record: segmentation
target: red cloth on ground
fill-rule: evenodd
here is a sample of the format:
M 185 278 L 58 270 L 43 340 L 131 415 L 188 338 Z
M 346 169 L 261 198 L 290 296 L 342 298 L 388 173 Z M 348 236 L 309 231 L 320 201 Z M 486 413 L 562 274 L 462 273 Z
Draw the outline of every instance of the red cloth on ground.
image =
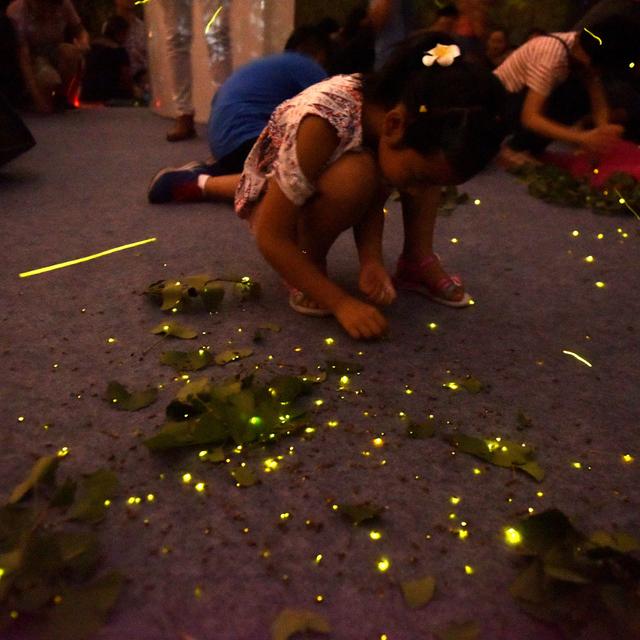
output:
M 632 142 L 621 140 L 607 153 L 596 160 L 590 154 L 580 151 L 574 153 L 566 152 L 547 152 L 542 156 L 543 161 L 560 167 L 568 171 L 575 177 L 588 179 L 592 186 L 599 187 L 603 185 L 611 175 L 617 172 L 622 172 L 630 175 L 640 181 L 640 146 Z M 594 173 L 595 168 L 598 172 Z

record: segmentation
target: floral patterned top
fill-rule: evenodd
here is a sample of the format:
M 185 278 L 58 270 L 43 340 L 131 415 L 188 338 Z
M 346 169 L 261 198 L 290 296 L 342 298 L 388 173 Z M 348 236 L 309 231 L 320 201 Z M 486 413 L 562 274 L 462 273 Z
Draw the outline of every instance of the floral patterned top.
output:
M 249 218 L 256 204 L 264 194 L 268 178 L 273 178 L 290 201 L 300 207 L 315 193 L 315 185 L 309 182 L 299 166 L 296 142 L 298 127 L 305 116 L 314 115 L 327 120 L 336 130 L 340 143 L 327 164 L 333 163 L 347 151 L 358 150 L 362 144 L 362 106 L 361 75 L 338 75 L 313 85 L 276 108 L 246 160 L 241 178 L 235 194 L 235 211 L 241 218 Z

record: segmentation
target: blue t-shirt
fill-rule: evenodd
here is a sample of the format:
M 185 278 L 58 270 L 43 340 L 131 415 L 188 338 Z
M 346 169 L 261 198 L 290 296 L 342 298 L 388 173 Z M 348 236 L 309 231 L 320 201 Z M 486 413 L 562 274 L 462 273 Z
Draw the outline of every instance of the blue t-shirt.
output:
M 212 154 L 216 159 L 220 159 L 235 150 L 243 143 L 259 136 L 266 125 L 272 113 L 278 105 L 310 86 L 325 79 L 327 75 L 324 69 L 311 58 L 295 52 L 283 52 L 253 61 L 235 71 L 221 86 L 213 99 L 208 126 L 208 138 Z
M 388 22 L 377 35 L 375 47 L 376 51 L 375 69 L 379 70 L 387 60 L 392 52 L 395 45 L 406 38 L 416 26 L 415 21 L 415 13 L 414 0 L 392 0 L 392 6 Z

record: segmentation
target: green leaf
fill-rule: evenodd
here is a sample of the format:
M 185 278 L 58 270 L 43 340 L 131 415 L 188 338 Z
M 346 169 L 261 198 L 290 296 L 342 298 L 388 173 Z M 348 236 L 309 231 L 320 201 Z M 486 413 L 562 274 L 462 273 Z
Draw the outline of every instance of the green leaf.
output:
M 54 533 L 54 539 L 58 549 L 61 566 L 65 573 L 73 572 L 74 580 L 86 580 L 91 577 L 100 562 L 100 552 L 98 538 L 96 534 L 90 531 L 79 532 L 63 531 Z
M 168 422 L 164 424 L 158 433 L 143 442 L 151 451 L 158 451 L 196 445 L 221 444 L 227 441 L 229 437 L 229 430 L 220 417 L 212 412 L 207 412 L 194 419 L 178 422 Z
M 225 295 L 225 289 L 221 284 L 210 282 L 202 288 L 199 293 L 202 303 L 206 311 L 211 312 L 217 311 L 220 307 Z
M 544 470 L 540 467 L 538 463 L 534 461 L 530 461 L 517 467 L 521 470 L 527 473 L 531 476 L 537 481 L 540 482 L 544 479 L 545 475 Z
M 238 487 L 249 487 L 260 482 L 259 478 L 255 474 L 249 467 L 245 466 L 244 467 L 240 466 L 230 470 L 230 474 Z
M 162 301 L 161 308 L 163 311 L 167 311 L 179 306 L 183 296 L 183 286 L 177 282 L 165 283 L 162 289 Z
M 338 504 L 338 512 L 345 518 L 357 526 L 363 522 L 377 520 L 383 512 L 384 508 L 378 505 L 368 502 L 354 505 L 348 504 Z
M 414 608 L 422 607 L 431 601 L 435 592 L 436 582 L 434 577 L 428 576 L 423 578 L 409 581 L 403 582 L 401 586 L 405 601 L 409 607 Z
M 271 640 L 287 640 L 296 633 L 311 632 L 326 634 L 330 633 L 331 629 L 329 624 L 323 616 L 313 611 L 292 609 L 284 609 L 273 622 L 271 629 Z
M 484 384 L 476 378 L 472 376 L 468 376 L 459 382 L 462 387 L 470 393 L 475 394 L 479 393 L 484 390 Z
M 556 545 L 574 544 L 583 540 L 583 536 L 574 528 L 566 516 L 560 511 L 556 509 L 552 509 L 529 516 L 519 521 L 515 528 L 522 534 L 522 547 L 528 554 L 539 555 L 546 553 Z
M 175 322 L 162 322 L 152 329 L 151 333 L 158 335 L 176 337 L 182 339 L 194 339 L 199 335 L 197 331 L 190 327 L 185 326 Z
M 640 541 L 629 534 L 622 532 L 617 532 L 611 533 L 604 531 L 595 531 L 590 537 L 590 542 L 599 547 L 607 547 L 619 552 L 624 553 L 640 550 Z
M 432 420 L 425 423 L 410 423 L 407 427 L 406 433 L 409 438 L 418 439 L 427 439 L 432 437 L 435 433 L 435 426 Z
M 328 360 L 326 363 L 329 374 L 330 373 L 338 375 L 357 374 L 363 371 L 363 366 L 358 363 L 336 360 Z
M 480 631 L 480 627 L 478 623 L 474 621 L 469 621 L 461 623 L 451 623 L 446 627 L 436 631 L 436 636 L 441 640 L 475 640 L 479 637 Z
M 158 392 L 156 388 L 150 388 L 142 391 L 130 392 L 121 384 L 115 381 L 111 381 L 108 385 L 105 398 L 110 405 L 119 410 L 132 411 L 136 411 L 146 407 L 153 403 L 157 398 Z
M 262 329 L 272 331 L 278 333 L 282 330 L 281 329 L 280 325 L 273 323 L 264 323 L 260 325 L 259 324 L 258 329 Z
M 249 348 L 242 348 L 244 349 L 232 350 L 226 350 L 217 354 L 215 357 L 215 363 L 218 365 L 223 366 L 230 363 L 250 356 L 253 354 L 253 350 Z
M 20 501 L 30 491 L 37 485 L 42 482 L 47 483 L 53 480 L 54 475 L 61 458 L 57 456 L 48 456 L 46 457 L 41 457 L 33 466 L 26 479 L 14 488 L 8 500 L 9 504 L 14 504 Z
M 256 300 L 260 298 L 261 294 L 261 284 L 246 277 L 234 285 L 234 295 L 242 302 L 249 300 Z
M 301 396 L 310 393 L 312 388 L 312 384 L 296 376 L 279 376 L 272 379 L 268 385 L 268 391 L 272 398 L 281 403 L 287 403 L 292 402 Z
M 205 455 L 200 457 L 200 460 L 206 461 L 214 463 L 221 463 L 225 461 L 227 457 L 223 448 L 221 447 L 217 447 Z
M 86 585 L 76 588 L 67 587 L 60 591 L 61 600 L 60 604 L 52 608 L 47 617 L 46 629 L 47 637 L 68 640 L 85 640 L 90 638 L 103 626 L 109 613 L 115 605 L 121 590 L 124 579 L 122 575 L 116 572 L 112 572 Z
M 187 352 L 177 351 L 170 351 L 162 353 L 160 359 L 160 363 L 173 367 L 177 372 L 188 371 L 197 371 L 213 364 L 214 358 L 208 348 L 201 349 Z
M 51 506 L 65 508 L 69 507 L 73 502 L 78 484 L 70 478 L 66 478 L 63 484 L 57 488 L 51 499 L 50 504 Z
M 539 559 L 534 559 L 522 570 L 510 587 L 511 594 L 517 599 L 533 603 L 543 603 L 547 595 L 547 590 L 543 564 Z
M 104 518 L 106 510 L 105 501 L 113 498 L 118 488 L 118 479 L 114 472 L 106 469 L 101 469 L 85 476 L 78 486 L 75 500 L 68 514 L 70 518 L 91 523 L 98 522 Z

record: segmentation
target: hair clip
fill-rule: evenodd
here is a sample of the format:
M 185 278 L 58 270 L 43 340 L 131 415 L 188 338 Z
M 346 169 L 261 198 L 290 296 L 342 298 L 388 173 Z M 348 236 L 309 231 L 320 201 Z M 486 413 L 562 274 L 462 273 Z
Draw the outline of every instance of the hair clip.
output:
M 436 62 L 441 66 L 451 66 L 456 58 L 460 56 L 461 54 L 460 48 L 454 44 L 449 45 L 437 44 L 434 48 L 428 51 L 422 58 L 422 62 L 425 66 L 430 67 Z
M 424 104 L 420 106 L 419 111 L 421 113 L 427 113 L 428 111 L 428 109 Z

